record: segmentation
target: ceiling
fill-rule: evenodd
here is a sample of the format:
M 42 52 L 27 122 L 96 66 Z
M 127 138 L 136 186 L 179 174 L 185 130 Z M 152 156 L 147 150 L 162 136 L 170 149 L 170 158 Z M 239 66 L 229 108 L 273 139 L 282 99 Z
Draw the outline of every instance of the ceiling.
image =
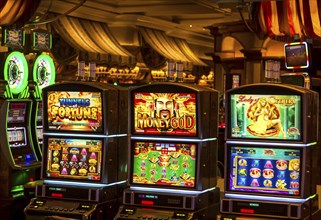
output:
M 167 35 L 186 39 L 188 43 L 209 48 L 213 48 L 213 37 L 207 27 L 212 26 L 220 26 L 231 23 L 239 23 L 243 22 L 241 12 L 244 19 L 248 19 L 249 14 L 248 12 L 249 0 L 43 0 L 40 5 L 38 11 L 38 16 L 35 16 L 35 22 L 45 20 L 55 19 L 61 15 L 67 15 L 106 23 L 115 30 L 119 30 L 120 27 L 129 28 L 133 28 L 140 26 L 152 28 L 165 31 Z M 43 18 L 47 12 L 56 14 L 49 17 Z M 117 32 L 115 34 L 117 39 Z

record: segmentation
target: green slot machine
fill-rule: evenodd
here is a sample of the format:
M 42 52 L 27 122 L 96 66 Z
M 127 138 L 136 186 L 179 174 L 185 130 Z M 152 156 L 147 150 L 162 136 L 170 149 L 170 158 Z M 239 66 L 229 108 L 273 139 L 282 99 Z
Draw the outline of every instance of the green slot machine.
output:
M 31 50 L 33 52 L 30 58 L 33 64 L 30 69 L 29 76 L 32 80 L 29 80 L 29 85 L 30 97 L 33 101 L 33 107 L 31 116 L 32 130 L 32 139 L 34 143 L 36 155 L 41 161 L 42 155 L 43 132 L 42 119 L 43 121 L 42 101 L 42 89 L 46 87 L 55 83 L 56 75 L 56 71 L 54 61 L 50 55 L 50 51 L 52 47 L 52 37 L 50 33 L 42 29 L 38 29 L 33 31 L 31 35 L 30 34 Z
M 2 61 L 0 71 L 0 131 L 1 135 L 0 142 L 0 206 L 2 208 L 8 206 L 16 201 L 24 201 L 24 184 L 31 181 L 35 180 L 36 176 L 36 170 L 42 165 L 35 153 L 33 142 L 31 136 L 31 111 L 33 103 L 29 98 L 28 85 L 28 64 L 26 58 L 22 52 L 24 43 L 24 32 L 20 30 L 13 30 L 3 29 L 3 45 L 8 46 L 8 52 L 0 54 Z

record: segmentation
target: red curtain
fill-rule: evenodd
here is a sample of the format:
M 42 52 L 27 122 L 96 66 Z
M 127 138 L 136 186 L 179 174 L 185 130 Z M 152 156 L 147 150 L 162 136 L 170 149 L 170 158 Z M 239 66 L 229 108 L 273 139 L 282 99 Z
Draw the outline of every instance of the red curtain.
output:
M 308 1 L 306 0 L 286 0 L 282 1 L 265 1 L 260 3 L 259 7 L 260 11 L 258 19 L 261 29 L 266 35 L 271 36 L 288 36 L 292 37 L 296 34 L 310 38 L 321 37 L 321 1 L 313 0 Z
M 298 4 L 298 0 L 287 0 L 283 1 L 265 1 L 260 3 L 260 13 L 258 17 L 261 28 L 268 36 L 289 36 L 293 37 L 296 34 L 302 35 L 302 24 L 300 20 L 300 9 Z
M 36 11 L 37 7 L 38 7 L 41 0 L 1 0 L 0 3 L 0 24 L 1 26 L 5 26 L 16 25 L 18 28 L 23 26 L 33 15 Z

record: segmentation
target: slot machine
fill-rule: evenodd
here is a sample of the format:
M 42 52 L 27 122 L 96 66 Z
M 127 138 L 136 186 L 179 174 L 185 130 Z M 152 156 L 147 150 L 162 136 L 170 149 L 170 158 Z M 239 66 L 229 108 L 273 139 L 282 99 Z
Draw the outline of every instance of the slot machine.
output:
M 34 87 L 33 90 L 34 91 L 33 95 L 34 103 L 32 113 L 32 121 L 35 125 L 32 133 L 34 142 L 36 147 L 35 147 L 38 158 L 42 158 L 43 131 L 42 122 L 43 118 L 42 95 L 42 89 L 47 86 L 51 85 L 55 83 L 55 77 L 56 73 L 54 63 L 52 58 L 47 54 L 41 54 L 36 57 L 33 67 L 33 80 L 37 84 L 32 83 Z
M 316 182 L 313 178 L 313 167 L 312 158 L 313 152 L 316 148 L 318 139 L 318 93 L 312 91 L 302 87 L 290 85 L 261 83 L 243 86 L 227 91 L 226 97 L 227 117 L 225 155 L 225 175 L 224 184 L 225 188 L 224 197 L 221 201 L 221 213 L 238 216 L 265 217 L 277 219 L 314 219 L 319 212 L 318 207 L 318 197 L 316 193 Z
M 129 128 L 130 132 L 129 153 L 129 171 L 128 175 L 130 188 L 125 189 L 123 196 L 123 205 L 114 219 L 190 219 L 194 218 L 213 219 L 218 211 L 219 197 L 219 190 L 216 186 L 217 180 L 217 158 L 218 92 L 212 89 L 194 85 L 170 83 L 156 83 L 130 89 L 129 107 L 130 111 Z
M 56 71 L 54 62 L 49 52 L 50 52 L 52 45 L 52 37 L 50 33 L 44 30 L 39 29 L 33 30 L 30 36 L 30 51 L 34 52 L 29 54 L 29 58 L 33 65 L 31 66 L 30 77 L 32 80 L 29 81 L 29 86 L 30 96 L 33 100 L 32 119 L 32 123 L 34 123 L 32 135 L 34 143 L 37 156 L 41 159 L 42 157 L 43 128 L 42 127 L 42 89 L 47 86 L 51 85 L 55 83 L 56 75 Z
M 36 186 L 36 198 L 32 199 L 25 209 L 26 219 L 38 218 L 43 219 L 47 216 L 58 216 L 62 218 L 83 219 L 113 219 L 118 209 L 119 199 L 121 198 L 120 191 L 126 186 L 127 158 L 127 107 L 128 91 L 112 85 L 94 82 L 66 82 L 48 86 L 43 89 L 43 148 L 42 175 L 43 183 Z
M 0 186 L 0 193 L 1 207 L 13 206 L 12 210 L 16 210 L 21 205 L 19 201 L 24 201 L 24 184 L 31 181 L 35 180 L 36 176 L 35 171 L 41 164 L 35 152 L 31 134 L 32 127 L 31 118 L 32 101 L 29 97 L 28 86 L 28 66 L 26 58 L 22 52 L 24 44 L 24 32 L 21 30 L 11 30 L 3 28 L 3 45 L 8 46 L 8 52 L 0 54 L 2 62 L 1 67 L 1 76 L 0 85 L 1 89 L 0 106 L 0 131 L 1 135 L 0 144 L 0 173 L 1 177 Z

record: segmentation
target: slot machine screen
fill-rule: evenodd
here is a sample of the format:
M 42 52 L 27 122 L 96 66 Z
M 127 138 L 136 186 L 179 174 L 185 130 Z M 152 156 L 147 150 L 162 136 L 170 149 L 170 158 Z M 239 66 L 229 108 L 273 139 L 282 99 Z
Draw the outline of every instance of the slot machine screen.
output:
M 47 95 L 47 111 L 48 116 L 47 119 L 48 129 L 54 131 L 79 131 L 97 133 L 103 131 L 103 125 L 102 96 L 101 92 L 92 92 L 88 91 L 84 92 L 80 91 L 49 91 Z
M 40 145 L 41 143 L 42 145 L 43 139 L 43 127 L 41 126 L 37 126 L 37 137 Z
M 102 178 L 102 154 L 103 156 L 102 140 L 84 139 L 58 138 L 49 138 L 46 140 L 47 144 L 47 150 L 46 155 L 47 155 L 45 167 L 44 178 L 49 179 L 57 179 L 70 180 L 90 182 L 100 182 Z
M 18 102 L 10 102 L 9 105 L 8 119 L 8 123 L 22 123 L 26 122 L 27 106 L 27 104 L 26 103 Z
M 300 95 L 268 95 L 246 94 L 232 94 L 228 97 L 229 105 L 229 121 L 228 132 L 227 134 L 229 138 L 246 139 L 260 139 L 283 140 L 299 141 L 302 140 L 302 120 L 301 116 L 302 102 Z
M 26 128 L 24 127 L 14 127 L 12 128 L 8 128 L 7 133 L 9 142 L 9 146 L 12 147 L 22 147 L 27 145 L 26 134 Z
M 196 115 L 197 111 L 197 97 L 196 93 L 161 93 L 139 92 L 135 92 L 133 95 L 133 113 L 132 111 L 133 124 L 132 133 L 139 135 L 159 135 L 180 136 L 197 137 L 197 119 Z
M 296 42 L 287 44 L 284 45 L 285 57 L 285 65 L 287 69 L 304 68 L 308 68 L 309 66 L 309 53 L 308 46 L 306 42 Z
M 132 156 L 131 179 L 131 184 L 134 184 L 157 187 L 171 187 L 194 188 L 196 183 L 197 145 L 194 143 L 182 143 L 160 142 L 148 142 L 132 141 L 132 148 L 133 149 Z
M 304 174 L 302 170 L 302 150 L 298 148 L 268 147 L 244 146 L 231 145 L 227 147 L 227 165 L 226 163 L 227 173 L 226 190 L 230 192 L 247 193 L 286 196 L 299 197 L 301 193 L 302 175 Z

